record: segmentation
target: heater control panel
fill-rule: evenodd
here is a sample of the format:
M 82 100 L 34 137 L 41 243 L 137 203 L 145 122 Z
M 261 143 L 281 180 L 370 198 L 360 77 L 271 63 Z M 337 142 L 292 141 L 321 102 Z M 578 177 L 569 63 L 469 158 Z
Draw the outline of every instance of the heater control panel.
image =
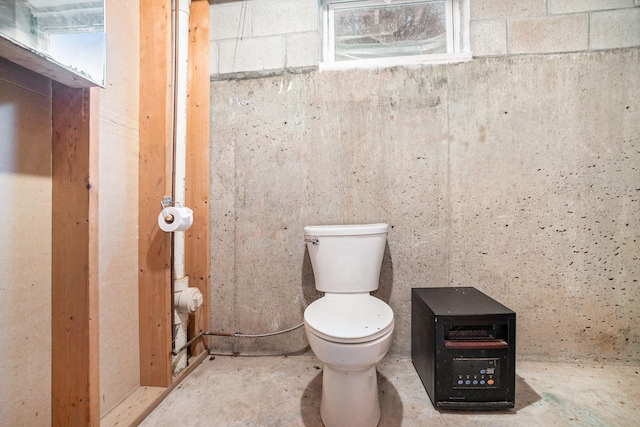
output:
M 453 370 L 453 389 L 464 389 L 473 388 L 477 389 L 496 388 L 500 385 L 498 384 L 499 374 L 499 359 L 495 358 L 456 358 L 452 360 Z

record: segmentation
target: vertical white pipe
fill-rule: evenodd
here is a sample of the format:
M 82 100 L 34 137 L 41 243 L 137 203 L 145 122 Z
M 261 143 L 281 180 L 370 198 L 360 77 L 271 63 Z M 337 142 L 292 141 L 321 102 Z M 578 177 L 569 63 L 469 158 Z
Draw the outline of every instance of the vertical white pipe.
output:
M 173 0 L 172 5 L 172 15 L 177 28 L 174 32 L 175 59 L 174 70 L 175 74 L 174 83 L 174 170 L 174 192 L 173 196 L 175 204 L 185 207 L 186 174 L 186 155 L 188 72 L 188 38 L 191 0 Z M 185 274 L 185 231 L 174 232 L 173 241 L 174 292 L 182 292 L 183 290 L 179 283 L 188 283 Z M 187 340 L 188 313 L 184 313 L 174 310 L 174 348 L 180 348 L 186 344 Z M 173 370 L 175 374 L 187 367 L 187 350 L 183 351 L 173 358 Z
M 175 168 L 174 201 L 181 206 L 185 206 L 186 157 L 187 94 L 188 64 L 188 37 L 191 0 L 176 0 L 178 4 L 178 29 L 176 33 L 177 41 L 176 61 L 175 102 Z M 185 276 L 184 262 L 185 232 L 177 232 L 174 236 L 174 278 L 179 279 Z M 175 1 L 173 14 L 175 12 Z

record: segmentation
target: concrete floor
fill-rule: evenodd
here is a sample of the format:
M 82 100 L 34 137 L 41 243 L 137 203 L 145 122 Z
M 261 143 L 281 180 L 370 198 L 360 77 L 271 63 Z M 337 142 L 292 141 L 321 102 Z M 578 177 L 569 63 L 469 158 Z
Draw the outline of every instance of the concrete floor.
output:
M 600 366 L 531 362 L 517 362 L 516 407 L 512 410 L 496 412 L 445 412 L 434 409 L 410 360 L 406 359 L 386 358 L 378 364 L 381 407 L 380 427 L 413 426 L 545 426 L 637 426 L 640 421 L 640 367 Z M 322 381 L 321 363 L 313 356 L 267 357 L 242 357 L 212 356 L 203 362 L 142 422 L 141 426 L 215 426 L 219 427 L 276 426 L 288 426 L 320 427 L 319 406 Z

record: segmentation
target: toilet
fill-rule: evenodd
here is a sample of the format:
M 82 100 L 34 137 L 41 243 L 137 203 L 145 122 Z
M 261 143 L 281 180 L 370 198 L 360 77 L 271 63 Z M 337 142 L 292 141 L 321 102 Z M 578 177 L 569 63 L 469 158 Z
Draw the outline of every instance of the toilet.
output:
M 379 276 L 385 249 L 388 224 L 367 224 L 363 225 L 336 225 L 308 226 L 303 229 L 314 274 L 316 289 L 323 292 L 324 296 L 310 304 L 303 313 L 306 335 L 312 350 L 323 363 L 323 380 L 320 411 L 324 427 L 375 427 L 380 418 L 376 365 L 386 354 L 391 344 L 394 322 L 393 311 L 386 303 L 369 294 L 378 288 Z

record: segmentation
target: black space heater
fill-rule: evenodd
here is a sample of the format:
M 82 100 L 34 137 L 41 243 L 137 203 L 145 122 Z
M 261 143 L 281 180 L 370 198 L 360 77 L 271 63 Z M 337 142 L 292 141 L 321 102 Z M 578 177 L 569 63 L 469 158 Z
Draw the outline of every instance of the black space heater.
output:
M 514 312 L 473 287 L 454 287 L 450 288 L 413 288 L 411 298 L 411 353 L 413 363 L 434 406 L 441 409 L 462 410 L 492 410 L 513 408 L 515 399 L 515 354 L 516 316 Z

